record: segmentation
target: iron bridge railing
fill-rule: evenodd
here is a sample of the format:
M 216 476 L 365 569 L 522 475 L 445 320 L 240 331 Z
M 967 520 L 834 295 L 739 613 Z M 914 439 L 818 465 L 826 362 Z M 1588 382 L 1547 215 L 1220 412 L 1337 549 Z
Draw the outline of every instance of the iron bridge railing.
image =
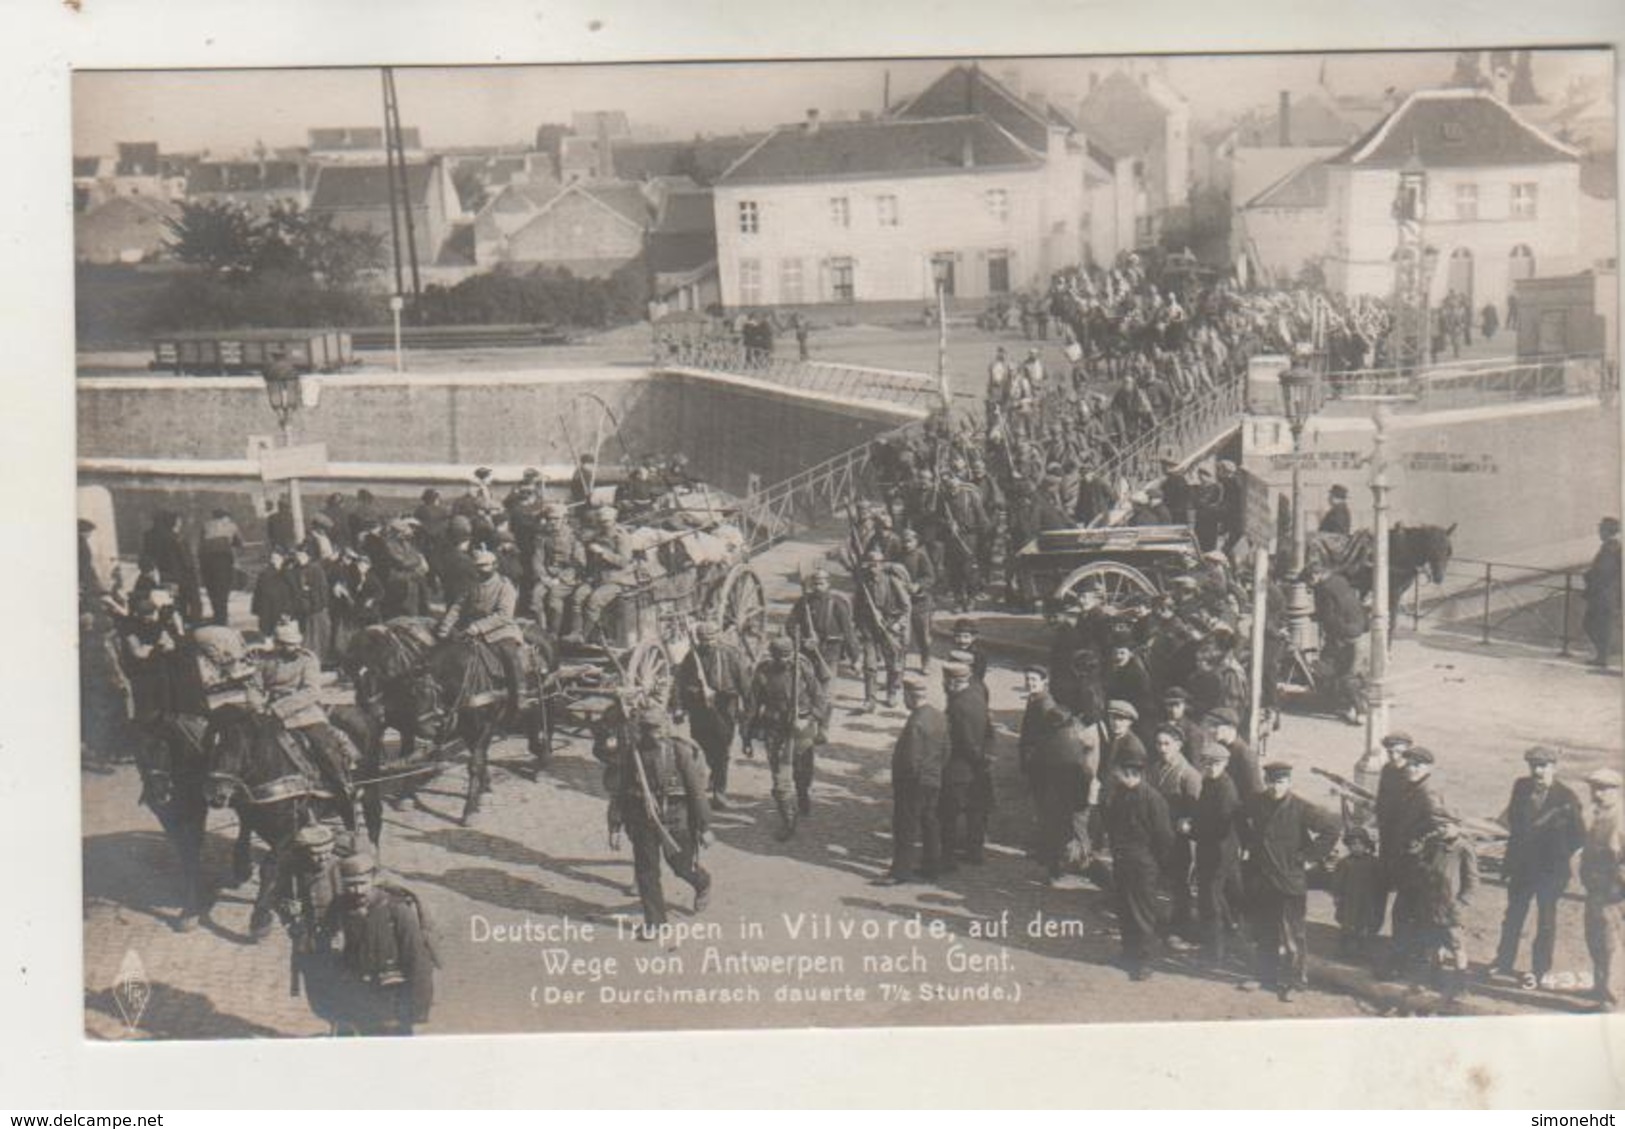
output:
M 1412 401 L 1425 412 L 1556 398 L 1592 396 L 1611 397 L 1618 388 L 1617 367 L 1598 354 L 1576 354 L 1515 360 L 1499 359 L 1451 363 L 1428 367 L 1420 371 L 1373 369 L 1328 373 L 1322 381 L 1327 399 L 1391 398 Z
M 659 367 L 720 372 L 749 377 L 804 391 L 859 400 L 876 400 L 908 407 L 935 409 L 941 402 L 940 388 L 935 378 L 926 374 L 780 357 L 726 342 L 699 342 L 677 347 L 667 355 L 656 359 Z

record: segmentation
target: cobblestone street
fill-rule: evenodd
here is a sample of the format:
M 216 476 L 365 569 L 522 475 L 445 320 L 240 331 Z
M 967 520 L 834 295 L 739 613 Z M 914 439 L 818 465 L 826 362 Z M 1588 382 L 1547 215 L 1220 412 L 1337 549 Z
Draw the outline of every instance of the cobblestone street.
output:
M 1020 643 L 1042 642 L 1033 625 L 1017 627 L 988 675 L 1000 732 L 989 858 L 934 885 L 876 886 L 890 859 L 889 754 L 903 711 L 858 715 L 858 685 L 840 680 L 830 745 L 820 752 L 813 813 L 790 843 L 778 844 L 765 764 L 736 755 L 731 791 L 741 806 L 715 815 L 716 846 L 704 857 L 717 882 L 710 907 L 695 918 L 689 888 L 667 875 L 674 925 L 718 931 L 656 946 L 618 935 L 618 923 L 638 920 L 629 849 L 608 850 L 600 769 L 581 739 L 565 739 L 538 779 L 521 741 L 505 741 L 493 751 L 494 793 L 472 827 L 458 826 L 464 773 L 457 767 L 387 815 L 381 861 L 420 895 L 435 922 L 443 957 L 430 1033 L 881 1024 L 889 1025 L 1351 1016 L 1436 1008 L 1438 999 L 1376 989 L 1365 972 L 1328 962 L 1336 944 L 1328 897 L 1311 896 L 1312 991 L 1286 1006 L 1267 994 L 1238 992 L 1242 968 L 1210 973 L 1185 956 L 1167 956 L 1151 982 L 1133 985 L 1119 968 L 1110 893 L 1084 881 L 1077 889 L 1049 889 L 1027 857 L 1032 817 L 1017 774 L 1013 731 L 1020 717 Z M 247 935 L 252 885 L 222 891 L 207 920 L 191 933 L 174 932 L 179 876 L 151 814 L 136 805 L 140 785 L 132 766 L 84 774 L 86 1029 L 94 1039 L 323 1035 L 329 1030 L 305 998 L 289 995 L 289 943 L 281 929 L 256 944 Z M 1518 771 L 1521 749 L 1538 738 L 1567 745 L 1571 781 L 1615 752 L 1619 684 L 1566 663 L 1447 650 L 1406 638 L 1395 649 L 1400 697 L 1395 716 L 1440 752 L 1440 786 L 1469 815 L 1493 817 Z M 1335 721 L 1289 716 L 1270 753 L 1347 773 L 1360 745 L 1358 732 Z M 1554 732 L 1536 735 L 1482 708 L 1471 716 L 1451 708 L 1450 692 L 1471 681 L 1474 701 L 1511 703 L 1532 689 L 1550 703 Z M 1468 999 L 1474 1013 L 1576 1009 L 1577 992 L 1524 993 L 1506 984 L 1483 984 Z M 771 597 L 782 597 L 821 547 L 792 543 L 759 561 Z M 128 1030 L 110 989 L 133 952 L 153 990 L 138 1023 Z M 1474 960 L 1488 959 L 1505 896 L 1492 879 L 1473 907 Z M 1558 969 L 1587 970 L 1575 887 L 1563 904 Z M 215 812 L 205 854 L 206 871 L 217 881 L 229 874 L 235 818 Z M 737 989 L 749 982 L 758 997 L 688 1002 L 683 991 Z M 1304 773 L 1299 789 L 1317 801 L 1332 802 L 1323 781 Z M 753 975 L 730 974 L 744 956 Z M 528 928 L 533 939 L 498 940 Z

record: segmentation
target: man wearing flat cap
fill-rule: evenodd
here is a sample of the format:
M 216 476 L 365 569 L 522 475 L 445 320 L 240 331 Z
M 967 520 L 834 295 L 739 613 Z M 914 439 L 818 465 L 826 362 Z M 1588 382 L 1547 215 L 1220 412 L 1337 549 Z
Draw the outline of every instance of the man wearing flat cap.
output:
M 1264 767 L 1264 791 L 1248 800 L 1246 811 L 1246 862 L 1244 873 L 1257 958 L 1258 986 L 1275 991 L 1283 1002 L 1290 1002 L 1294 993 L 1307 987 L 1306 866 L 1313 859 L 1323 858 L 1335 846 L 1341 830 L 1337 817 L 1292 792 L 1292 765 L 1283 761 L 1273 761 Z
M 1585 609 L 1583 625 L 1596 653 L 1591 665 L 1606 670 L 1619 627 L 1621 614 L 1621 525 L 1617 518 L 1607 517 L 1600 521 L 1597 531 L 1601 544 L 1585 576 Z
M 1112 761 L 1112 789 L 1104 810 L 1104 824 L 1112 853 L 1112 878 L 1125 967 L 1133 981 L 1150 979 L 1149 959 L 1151 947 L 1167 928 L 1158 894 L 1163 864 L 1173 848 L 1174 835 L 1166 801 L 1145 779 L 1147 759 L 1143 748 L 1123 749 Z
M 940 803 L 943 870 L 952 870 L 960 859 L 977 866 L 983 862 L 986 824 L 993 802 L 990 756 L 992 739 L 990 731 L 987 691 L 973 680 L 970 664 L 950 660 L 942 666 L 947 704 L 945 712 L 949 738 L 948 759 L 944 770 Z
M 1584 921 L 1586 942 L 1593 964 L 1593 987 L 1599 1010 L 1616 1010 L 1625 999 L 1625 922 L 1622 918 L 1622 903 L 1625 899 L 1625 813 L 1622 809 L 1622 789 L 1625 779 L 1618 770 L 1606 768 L 1593 771 L 1586 778 L 1591 800 L 1591 815 L 1580 857 L 1579 874 L 1585 893 Z
M 1537 985 L 1552 969 L 1556 938 L 1558 905 L 1570 881 L 1573 856 L 1584 843 L 1583 815 L 1579 799 L 1571 789 L 1556 779 L 1558 756 L 1556 749 L 1537 745 L 1524 753 L 1529 772 L 1515 782 L 1501 822 L 1509 829 L 1503 872 L 1507 882 L 1507 906 L 1492 970 L 1515 976 L 1518 951 L 1531 901 L 1537 906 L 1532 958 L 1532 979 Z
M 610 848 L 618 851 L 623 828 L 632 841 L 635 880 L 645 921 L 639 937 L 648 940 L 656 927 L 667 923 L 667 905 L 662 886 L 661 860 L 694 889 L 694 913 L 702 912 L 708 901 L 713 879 L 699 861 L 700 849 L 714 841 L 709 828 L 708 779 L 703 755 L 693 743 L 670 732 L 670 720 L 663 706 L 649 704 L 633 716 L 633 741 L 624 744 L 609 780 L 612 786 L 608 818 Z
M 1222 707 L 1209 711 L 1203 718 L 1203 725 L 1209 739 L 1229 752 L 1227 770 L 1236 787 L 1238 796 L 1244 805 L 1263 790 L 1264 783 L 1257 755 L 1240 735 L 1240 719 L 1238 713 L 1231 707 Z
M 1373 783 L 1368 770 L 1364 775 L 1357 764 L 1355 774 L 1355 782 L 1371 789 L 1375 795 L 1371 805 L 1371 815 L 1376 824 L 1378 888 L 1376 914 L 1378 934 L 1387 915 L 1389 895 L 1393 892 L 1400 844 L 1395 818 L 1401 799 L 1410 786 L 1405 767 L 1405 755 L 1415 742 L 1409 732 L 1394 730 L 1381 738 L 1383 758 Z
M 948 723 L 944 712 L 929 701 L 930 682 L 922 673 L 910 672 L 903 676 L 903 698 L 909 713 L 894 748 L 891 766 L 893 798 L 893 849 L 891 865 L 886 881 L 890 884 L 903 883 L 915 878 L 934 879 L 939 872 L 941 840 L 939 811 L 942 776 L 949 749 Z
M 1106 716 L 1107 739 L 1100 760 L 1099 778 L 1101 794 L 1097 800 L 1102 804 L 1106 803 L 1117 779 L 1115 768 L 1120 757 L 1130 755 L 1138 756 L 1143 764 L 1148 758 L 1147 750 L 1135 730 L 1139 720 L 1139 712 L 1132 703 L 1119 699 L 1107 701 Z
M 1025 670 L 1026 702 L 1019 737 L 1019 758 L 1021 770 L 1032 796 L 1037 823 L 1036 857 L 1050 883 L 1058 883 L 1069 865 L 1081 865 L 1088 855 L 1087 812 L 1099 761 L 1098 726 L 1084 726 L 1050 695 L 1047 672 L 1037 666 Z
M 1436 755 L 1428 748 L 1412 745 L 1404 754 L 1405 787 L 1396 800 L 1387 834 L 1391 840 L 1392 880 L 1394 891 L 1392 964 L 1389 975 L 1404 976 L 1425 956 L 1426 936 L 1419 926 L 1425 885 L 1422 863 L 1423 845 L 1433 827 L 1434 815 L 1446 805 L 1435 789 L 1432 778 Z

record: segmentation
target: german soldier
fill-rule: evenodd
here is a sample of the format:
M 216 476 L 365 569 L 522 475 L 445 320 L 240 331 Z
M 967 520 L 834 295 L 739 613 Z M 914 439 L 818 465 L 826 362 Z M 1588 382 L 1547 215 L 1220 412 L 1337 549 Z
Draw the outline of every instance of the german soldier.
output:
M 826 741 L 833 696 L 831 687 L 840 663 L 856 664 L 859 652 L 850 602 L 844 594 L 832 591 L 828 571 L 820 567 L 814 570 L 804 582 L 805 590 L 792 608 L 789 617 L 790 631 L 800 639 L 803 654 L 809 659 L 821 686 L 821 712 L 818 719 L 817 744 Z
M 1535 985 L 1551 971 L 1556 938 L 1558 904 L 1570 881 L 1573 856 L 1584 843 L 1584 823 L 1579 799 L 1570 788 L 1556 780 L 1557 752 L 1544 746 L 1535 746 L 1524 754 L 1530 773 L 1514 783 L 1503 821 L 1510 831 L 1503 868 L 1508 888 L 1506 910 L 1493 970 L 1514 974 L 1525 921 L 1532 901 L 1537 905 L 1532 971 Z
M 921 672 L 929 671 L 934 592 L 937 577 L 936 568 L 929 553 L 921 546 L 919 534 L 912 528 L 903 531 L 901 550 L 897 563 L 907 572 L 910 601 L 910 632 L 919 657 Z
M 778 838 L 783 842 L 794 834 L 799 816 L 810 814 L 810 790 L 813 774 L 814 740 L 822 710 L 822 688 L 807 657 L 795 653 L 792 640 L 779 635 L 770 642 L 768 658 L 755 671 L 749 696 L 751 712 L 744 736 L 747 752 L 753 739 L 766 743 L 772 777 L 771 793 L 780 819 Z
M 861 634 L 865 711 L 873 711 L 875 703 L 875 677 L 880 666 L 884 668 L 886 680 L 883 693 L 883 702 L 886 708 L 892 708 L 902 663 L 911 609 L 907 578 L 895 566 L 889 565 L 883 552 L 877 548 L 870 549 L 859 573 L 854 579 L 861 590 L 855 620 Z
M 416 1025 L 427 1022 L 434 997 L 433 971 L 437 962 L 420 903 L 408 890 L 377 881 L 377 864 L 370 855 L 356 854 L 338 864 L 344 897 L 331 908 L 329 934 L 343 934 L 343 966 L 352 982 L 345 1019 L 338 1022 L 339 1033 L 370 1035 L 412 1035 Z
M 616 600 L 625 586 L 636 581 L 631 572 L 632 548 L 629 540 L 618 524 L 618 512 L 613 506 L 600 506 L 592 511 L 592 523 L 584 541 L 585 578 L 572 595 L 570 604 L 575 636 L 589 642 L 594 640 L 603 614 Z
M 639 936 L 648 940 L 667 920 L 667 908 L 662 886 L 661 859 L 694 890 L 694 912 L 704 911 L 713 881 L 699 861 L 700 849 L 713 843 L 706 799 L 709 785 L 703 756 L 693 743 L 669 732 L 669 718 L 662 707 L 649 705 L 635 715 L 636 737 L 621 748 L 615 771 L 611 775 L 611 801 L 608 813 L 610 847 L 618 850 L 623 827 L 632 840 L 635 878 L 645 922 Z
M 532 553 L 531 568 L 536 581 L 531 596 L 531 612 L 546 624 L 547 630 L 556 638 L 568 632 L 572 626 L 565 621 L 569 596 L 579 583 L 586 562 L 584 552 L 569 520 L 567 508 L 562 503 L 547 503 L 542 508 L 540 525 Z
M 517 590 L 511 581 L 497 573 L 497 556 L 489 550 L 479 549 L 472 554 L 477 577 L 446 610 L 436 629 L 436 634 L 443 639 L 455 631 L 488 644 L 497 654 L 506 680 L 508 715 L 511 720 L 517 718 L 521 710 L 521 690 L 523 678 L 523 638 L 516 622 Z
M 723 811 L 731 806 L 726 797 L 730 753 L 750 685 L 745 659 L 738 649 L 720 638 L 715 624 L 703 620 L 695 628 L 693 645 L 675 670 L 675 688 L 681 707 L 688 717 L 691 737 L 703 750 L 709 769 L 711 807 Z
M 318 770 L 341 803 L 346 827 L 354 828 L 354 816 L 349 777 L 350 766 L 359 757 L 349 739 L 329 721 L 319 702 L 321 672 L 317 656 L 302 647 L 303 638 L 297 623 L 285 622 L 274 629 L 274 650 L 261 661 L 259 673 L 262 689 L 268 701 L 270 710 L 288 731 L 296 731 L 304 735 L 317 763 Z
M 916 855 L 919 851 L 919 877 L 934 879 L 939 871 L 941 841 L 939 807 L 942 776 L 949 749 L 948 723 L 944 712 L 928 702 L 929 683 L 923 675 L 911 672 L 903 677 L 904 702 L 910 712 L 894 749 L 892 763 L 893 813 L 893 856 L 886 882 L 893 884 L 909 881 L 915 876 Z

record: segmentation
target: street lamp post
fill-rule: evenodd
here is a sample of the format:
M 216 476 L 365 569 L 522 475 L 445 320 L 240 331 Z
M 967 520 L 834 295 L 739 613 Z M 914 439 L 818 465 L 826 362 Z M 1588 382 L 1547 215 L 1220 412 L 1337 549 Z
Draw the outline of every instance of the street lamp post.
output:
M 292 447 L 292 419 L 301 406 L 301 388 L 299 374 L 285 358 L 278 356 L 266 367 L 263 374 L 268 400 L 277 418 L 284 448 Z M 296 543 L 304 539 L 304 526 L 299 479 L 288 479 L 288 486 L 294 539 Z
M 1293 364 L 1280 373 L 1279 380 L 1284 412 L 1292 438 L 1291 500 L 1292 536 L 1290 574 L 1287 580 L 1285 609 L 1291 648 L 1300 656 L 1317 648 L 1313 633 L 1313 604 L 1303 575 L 1306 565 L 1306 528 L 1303 510 L 1301 460 L 1303 431 L 1317 408 L 1318 388 L 1314 373 L 1302 365 L 1301 351 Z
M 1389 492 L 1391 484 L 1388 474 L 1386 447 L 1389 412 L 1386 405 L 1378 405 L 1374 417 L 1375 430 L 1371 485 L 1374 507 L 1374 550 L 1372 615 L 1369 673 L 1367 689 L 1367 737 L 1364 764 L 1369 767 L 1380 764 L 1381 741 L 1388 731 L 1387 660 L 1388 643 L 1392 626 L 1389 615 Z

